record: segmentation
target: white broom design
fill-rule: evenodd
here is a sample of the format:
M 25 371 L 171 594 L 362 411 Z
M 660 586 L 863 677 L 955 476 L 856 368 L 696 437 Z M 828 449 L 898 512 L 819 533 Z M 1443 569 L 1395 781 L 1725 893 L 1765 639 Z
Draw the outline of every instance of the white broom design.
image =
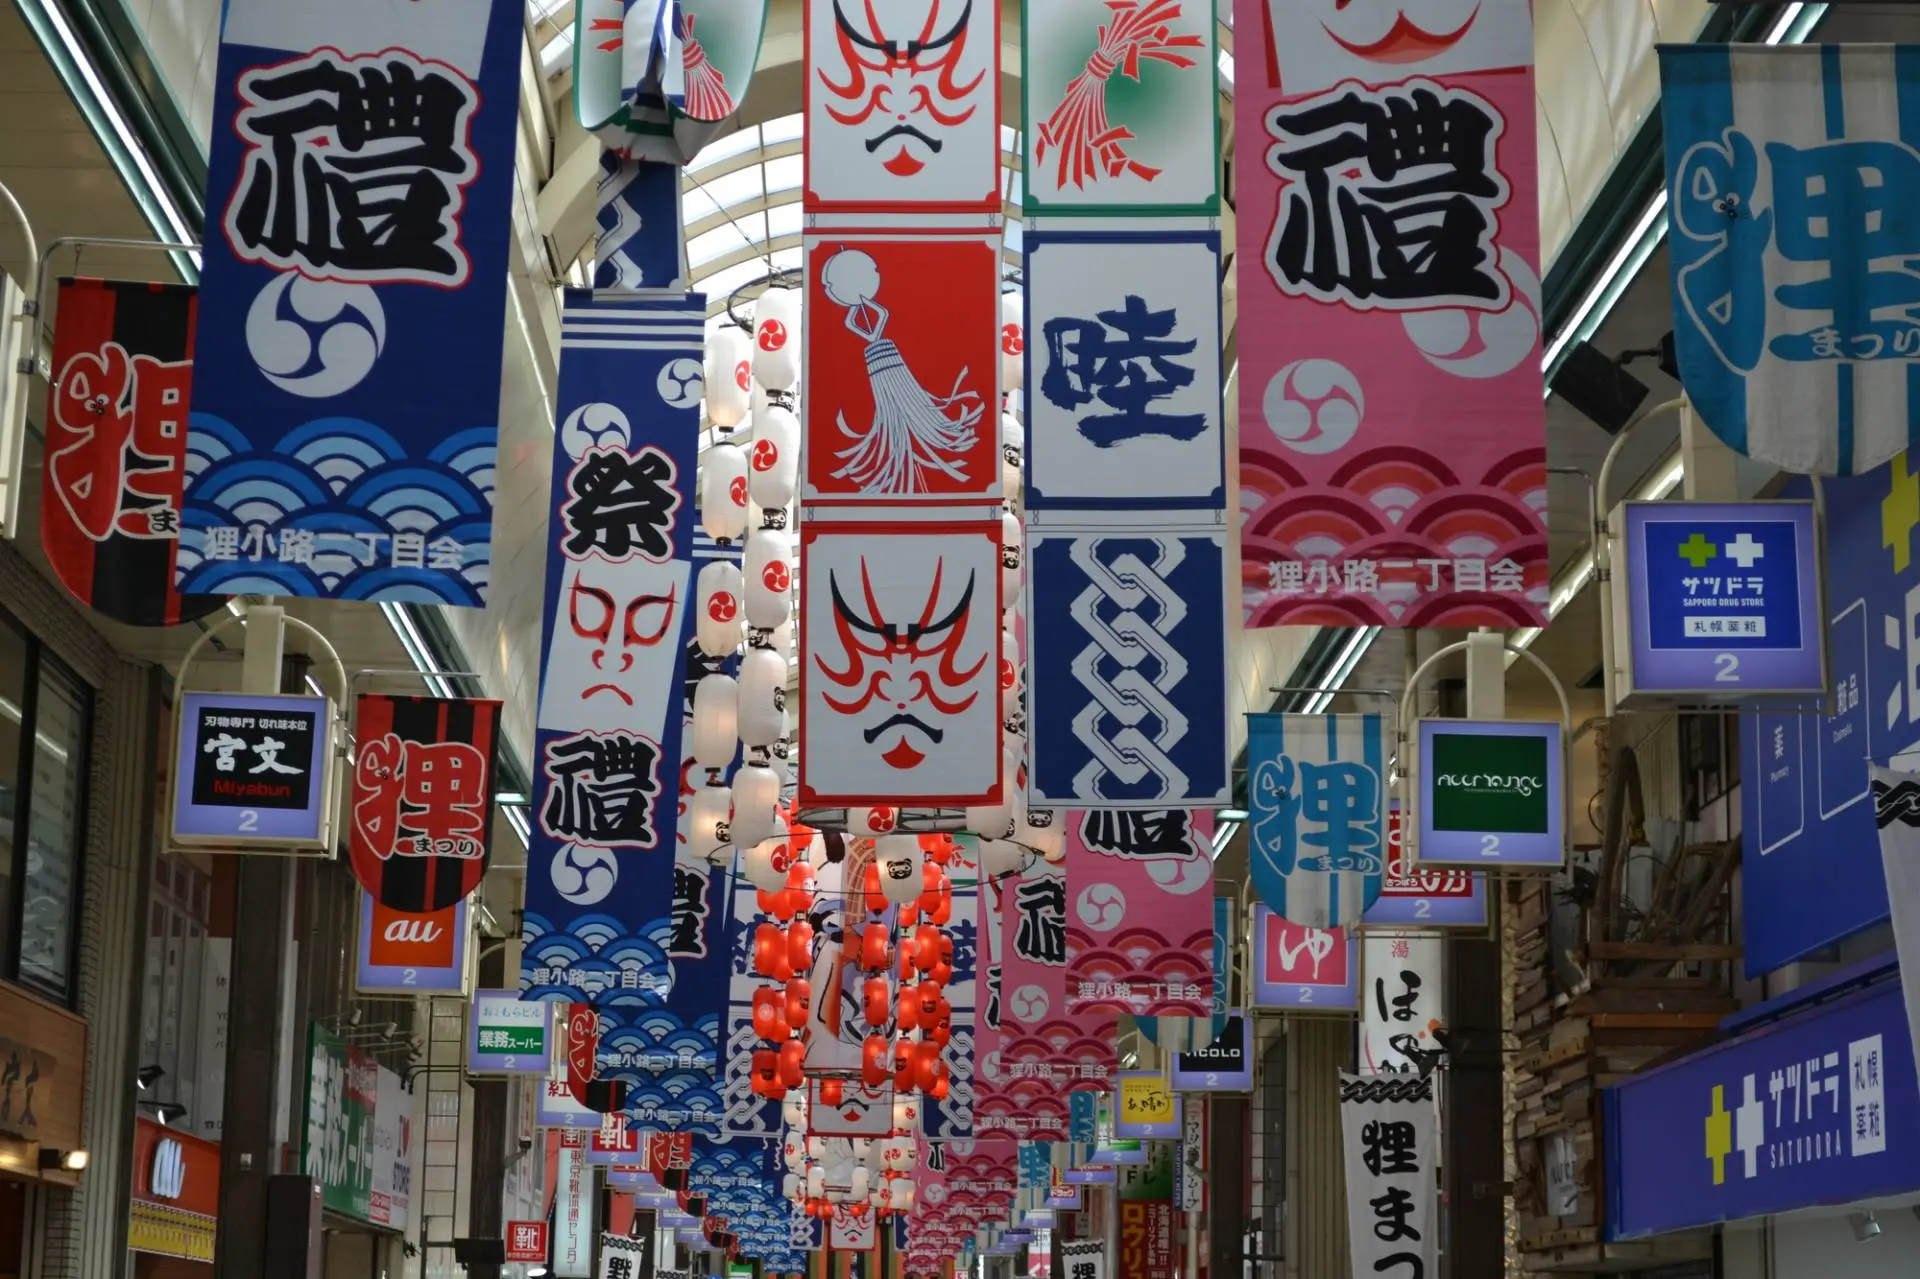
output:
M 869 492 L 930 492 L 936 472 L 963 486 L 969 479 L 960 460 L 977 445 L 977 426 L 986 412 L 981 395 L 963 388 L 970 370 L 962 368 L 949 395 L 936 396 L 919 385 L 894 342 L 883 337 L 890 313 L 875 301 L 882 282 L 877 265 L 870 255 L 858 250 L 841 250 L 828 261 L 821 276 L 829 299 L 848 310 L 846 326 L 867 343 L 865 356 L 875 407 L 873 422 L 864 433 L 849 426 L 842 412 L 837 419 L 841 430 L 855 445 L 835 456 L 846 464 L 833 474 L 835 479 L 848 479 Z

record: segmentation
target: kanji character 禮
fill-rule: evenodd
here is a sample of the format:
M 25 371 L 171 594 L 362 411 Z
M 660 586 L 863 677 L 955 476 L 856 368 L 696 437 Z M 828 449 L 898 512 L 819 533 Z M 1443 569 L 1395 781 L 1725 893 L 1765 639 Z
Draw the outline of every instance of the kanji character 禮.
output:
M 479 106 L 478 88 L 443 63 L 423 61 L 399 49 L 351 59 L 324 48 L 288 62 L 247 71 L 239 78 L 235 128 L 246 145 L 237 193 L 226 214 L 225 231 L 238 257 L 300 272 L 309 278 L 369 282 L 410 281 L 454 287 L 465 283 L 471 264 L 459 241 L 463 189 L 480 171 L 470 144 L 470 124 Z
M 1495 145 L 1505 122 L 1492 104 L 1469 92 L 1419 81 L 1368 90 L 1347 86 L 1306 102 L 1277 107 L 1268 114 L 1268 168 L 1285 182 L 1267 249 L 1266 266 L 1283 293 L 1365 309 L 1417 310 L 1449 305 L 1501 311 L 1510 297 L 1510 284 L 1497 268 L 1496 212 L 1509 198 L 1509 186 L 1496 166 Z
M 550 836 L 596 847 L 630 846 L 653 847 L 658 843 L 653 821 L 653 801 L 660 791 L 658 775 L 659 750 L 656 744 L 635 734 L 583 732 L 548 744 L 545 763 L 549 787 L 541 817 L 542 827 Z

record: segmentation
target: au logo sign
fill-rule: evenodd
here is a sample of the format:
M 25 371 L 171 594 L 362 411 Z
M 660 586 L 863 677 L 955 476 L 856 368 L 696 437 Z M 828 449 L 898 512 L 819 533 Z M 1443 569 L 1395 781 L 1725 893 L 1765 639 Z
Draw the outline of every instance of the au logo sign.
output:
M 459 992 L 465 989 L 466 943 L 469 929 L 467 902 L 464 898 L 446 909 L 428 914 L 414 915 L 391 910 L 363 891 L 361 895 L 361 917 L 356 988 L 361 993 Z

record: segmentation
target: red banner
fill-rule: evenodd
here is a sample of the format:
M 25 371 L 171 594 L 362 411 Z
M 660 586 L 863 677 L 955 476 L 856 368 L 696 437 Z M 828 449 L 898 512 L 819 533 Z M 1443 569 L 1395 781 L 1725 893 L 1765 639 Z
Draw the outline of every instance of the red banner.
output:
M 358 745 L 351 804 L 350 855 L 355 876 L 377 903 L 408 914 L 425 914 L 445 909 L 475 891 L 485 874 L 489 856 L 500 701 L 363 695 L 358 702 L 354 731 Z
M 62 584 L 79 600 L 113 620 L 132 625 L 171 625 L 206 615 L 226 602 L 219 595 L 180 596 L 173 588 L 187 460 L 187 393 L 191 375 L 197 292 L 192 286 L 78 279 L 60 282 L 41 496 L 41 536 L 49 562 Z

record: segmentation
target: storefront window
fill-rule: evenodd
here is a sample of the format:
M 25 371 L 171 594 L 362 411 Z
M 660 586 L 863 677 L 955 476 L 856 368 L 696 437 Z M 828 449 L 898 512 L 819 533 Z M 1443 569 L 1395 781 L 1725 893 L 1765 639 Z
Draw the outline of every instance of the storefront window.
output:
M 76 921 L 79 910 L 92 692 L 8 616 L 0 613 L 0 931 L 0 977 L 22 981 L 64 1001 L 71 995 Z

